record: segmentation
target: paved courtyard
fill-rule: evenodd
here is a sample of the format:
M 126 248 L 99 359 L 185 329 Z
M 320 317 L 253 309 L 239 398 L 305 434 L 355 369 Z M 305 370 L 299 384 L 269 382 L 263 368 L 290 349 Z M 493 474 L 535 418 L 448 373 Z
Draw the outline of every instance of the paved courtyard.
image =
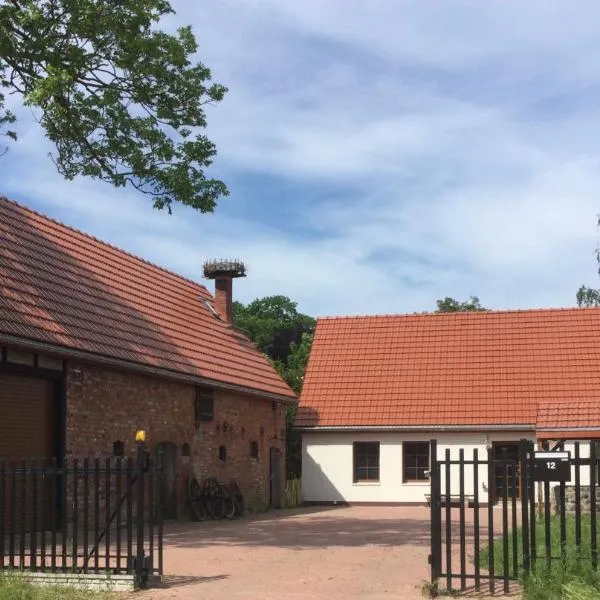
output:
M 421 585 L 429 576 L 427 557 L 429 550 L 429 510 L 424 507 L 359 507 L 321 508 L 279 511 L 237 520 L 170 525 L 165 532 L 165 580 L 161 587 L 137 593 L 135 598 L 158 600 L 177 599 L 230 600 L 243 599 L 268 600 L 381 600 L 390 598 L 408 600 L 422 598 Z

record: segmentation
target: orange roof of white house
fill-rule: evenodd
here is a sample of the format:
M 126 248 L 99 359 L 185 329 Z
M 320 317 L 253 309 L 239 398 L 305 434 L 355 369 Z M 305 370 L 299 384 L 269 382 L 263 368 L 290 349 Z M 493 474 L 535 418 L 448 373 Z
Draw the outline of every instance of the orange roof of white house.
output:
M 558 429 L 600 429 L 600 308 L 556 309 L 347 317 L 318 319 L 295 424 L 298 428 L 456 427 L 514 426 L 543 430 L 550 436 Z
M 213 297 L 205 287 L 143 260 L 4 198 L 0 198 L 0 340 L 36 343 L 80 352 L 89 357 L 118 359 L 125 365 L 143 365 L 164 374 L 176 373 L 207 382 L 214 382 L 252 393 L 263 393 L 284 399 L 294 399 L 294 393 L 278 374 L 269 361 L 245 336 L 224 320 L 216 317 Z

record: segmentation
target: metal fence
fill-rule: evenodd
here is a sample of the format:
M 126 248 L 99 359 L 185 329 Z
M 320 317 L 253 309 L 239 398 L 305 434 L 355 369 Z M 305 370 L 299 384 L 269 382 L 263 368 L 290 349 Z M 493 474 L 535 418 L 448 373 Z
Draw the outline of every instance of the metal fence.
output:
M 0 569 L 58 572 L 131 574 L 135 576 L 138 586 L 144 587 L 152 576 L 160 576 L 163 571 L 162 548 L 163 529 L 159 464 L 148 455 L 143 444 L 139 442 L 136 458 L 94 458 L 41 461 L 0 461 Z
M 598 461 L 595 442 L 583 445 L 578 442 L 572 443 L 572 452 L 564 452 L 565 444 L 561 441 L 551 449 L 546 441 L 537 453 L 532 441 L 520 440 L 517 452 L 510 456 L 506 450 L 480 457 L 476 448 L 466 456 L 464 449 L 459 449 L 457 457 L 452 458 L 450 449 L 446 449 L 443 459 L 437 459 L 437 441 L 431 440 L 431 548 L 430 561 L 432 582 L 445 581 L 446 590 L 466 590 L 472 586 L 479 591 L 484 583 L 493 594 L 499 585 L 505 593 L 509 592 L 511 583 L 522 573 L 536 570 L 541 563 L 548 569 L 567 558 L 568 547 L 576 548 L 578 561 L 588 561 L 595 570 L 598 566 L 597 500 L 596 496 Z M 589 456 L 582 456 L 583 447 L 589 450 Z

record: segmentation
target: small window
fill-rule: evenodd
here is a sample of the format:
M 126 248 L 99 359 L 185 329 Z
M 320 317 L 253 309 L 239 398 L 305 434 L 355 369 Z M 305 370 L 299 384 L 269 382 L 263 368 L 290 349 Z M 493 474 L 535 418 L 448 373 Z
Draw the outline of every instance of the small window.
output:
M 184 443 L 181 450 L 183 458 L 184 457 L 190 457 L 191 452 L 190 450 L 190 446 L 188 443 Z
M 250 443 L 250 457 L 254 459 L 258 459 L 259 457 L 259 447 L 258 442 L 254 441 L 253 441 L 251 442 Z
M 113 455 L 116 457 L 123 457 L 124 455 L 124 442 L 120 441 L 117 441 L 113 442 Z
M 370 481 L 375 482 L 379 481 L 380 476 L 379 474 L 380 442 L 354 442 L 353 446 L 354 482 Z
M 223 445 L 219 447 L 219 457 L 220 461 L 225 462 L 226 462 L 227 458 L 227 451 L 226 446 Z
M 428 481 L 427 472 L 430 467 L 430 453 L 429 442 L 403 442 L 403 482 L 418 481 Z
M 195 412 L 196 428 L 202 422 L 208 422 L 213 420 L 214 416 L 214 394 L 213 390 L 209 388 L 196 387 Z

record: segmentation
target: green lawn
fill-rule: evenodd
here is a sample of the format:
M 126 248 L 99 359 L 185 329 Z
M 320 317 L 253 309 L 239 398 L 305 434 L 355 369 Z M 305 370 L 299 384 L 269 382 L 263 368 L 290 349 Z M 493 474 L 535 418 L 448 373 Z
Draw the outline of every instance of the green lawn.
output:
M 71 588 L 62 588 L 34 586 L 30 584 L 22 577 L 18 575 L 0 575 L 0 600 L 113 600 L 119 596 L 113 593 L 101 593 L 79 590 Z
M 560 518 L 554 515 L 551 519 L 551 546 L 550 555 L 559 559 L 552 559 L 550 569 L 546 565 L 546 554 L 543 518 L 536 521 L 537 554 L 534 571 L 528 576 L 521 579 L 525 598 L 529 600 L 588 600 L 600 598 L 600 573 L 593 569 L 590 558 L 590 545 L 591 532 L 589 516 L 582 516 L 581 529 L 581 546 L 577 547 L 575 541 L 575 518 L 568 515 L 566 522 L 567 542 L 561 553 L 560 526 Z M 497 575 L 503 573 L 503 541 L 501 537 L 494 544 L 494 568 Z M 517 558 L 520 569 L 522 564 L 522 529 L 516 531 L 518 546 Z M 509 557 L 509 569 L 512 576 L 513 555 L 512 548 L 512 533 L 508 535 Z M 488 567 L 488 548 L 483 548 L 480 557 L 481 569 Z M 597 544 L 600 549 L 600 537 L 597 530 Z M 600 529 L 600 518 L 598 518 L 598 529 Z

